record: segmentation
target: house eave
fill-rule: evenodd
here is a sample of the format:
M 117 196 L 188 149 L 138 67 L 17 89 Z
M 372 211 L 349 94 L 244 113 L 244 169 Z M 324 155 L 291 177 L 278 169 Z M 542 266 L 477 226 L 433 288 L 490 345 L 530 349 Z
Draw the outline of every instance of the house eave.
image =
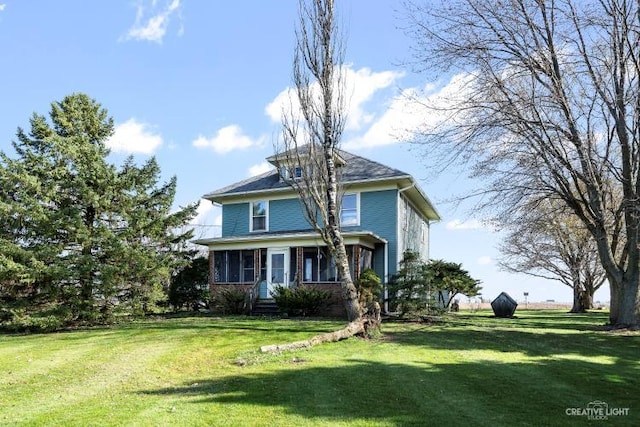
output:
M 325 244 L 317 232 L 308 232 L 276 233 L 264 233 L 252 235 L 229 237 L 222 237 L 201 239 L 193 241 L 193 243 L 217 250 L 248 249 L 255 249 L 267 247 L 288 246 L 324 246 Z M 360 231 L 343 231 L 342 235 L 346 245 L 359 244 L 373 249 L 376 243 L 386 244 L 387 240 L 370 231 L 364 230 Z
M 407 176 L 405 183 L 405 185 L 399 190 L 404 193 L 420 207 L 423 214 L 430 222 L 437 222 L 441 220 L 441 216 L 428 197 L 411 176 Z
M 257 197 L 261 195 L 282 194 L 290 193 L 295 194 L 295 190 L 289 186 L 285 186 L 280 188 L 262 189 L 258 190 L 235 192 L 215 193 L 208 193 L 202 196 L 202 198 L 215 202 L 220 202 L 227 201 L 231 199 L 242 199 L 250 197 Z M 374 184 L 387 182 L 391 183 L 402 179 L 411 178 L 408 176 L 403 176 L 401 177 L 385 178 L 361 180 L 346 181 L 342 182 L 342 186 L 349 186 L 367 184 Z

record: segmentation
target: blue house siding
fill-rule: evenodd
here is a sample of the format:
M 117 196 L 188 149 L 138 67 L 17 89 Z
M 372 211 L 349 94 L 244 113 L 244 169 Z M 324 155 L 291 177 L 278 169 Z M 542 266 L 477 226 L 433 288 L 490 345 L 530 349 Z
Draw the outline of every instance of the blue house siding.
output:
M 291 199 L 273 200 L 269 202 L 269 232 L 275 232 L 309 230 L 313 230 L 311 226 L 306 220 L 303 214 L 301 202 L 297 198 Z
M 222 207 L 222 237 L 240 236 L 249 234 L 249 203 L 236 203 L 234 204 L 224 204 Z
M 388 259 L 389 275 L 395 274 L 397 268 L 396 264 L 397 256 L 397 200 L 398 194 L 397 190 L 383 190 L 385 191 L 362 192 L 360 195 L 360 229 L 371 231 L 388 241 Z
M 398 247 L 397 233 L 398 211 L 397 205 L 398 195 L 397 190 L 385 190 L 381 191 L 360 192 L 360 226 L 344 227 L 344 231 L 353 230 L 364 230 L 373 232 L 388 241 L 388 270 L 389 277 L 397 272 Z M 299 199 L 291 199 L 273 200 L 269 201 L 269 232 L 280 232 L 296 230 L 313 230 L 303 215 Z M 249 225 L 250 221 L 249 214 L 249 203 L 232 203 L 223 205 L 222 237 L 236 237 L 250 235 Z M 382 276 L 384 263 L 383 251 L 376 251 L 374 262 L 378 273 Z
M 391 276 L 385 278 L 385 257 L 384 259 L 385 251 L 385 244 L 376 244 L 374 253 L 373 262 L 373 268 L 376 273 L 381 279 L 385 284 L 389 280 Z

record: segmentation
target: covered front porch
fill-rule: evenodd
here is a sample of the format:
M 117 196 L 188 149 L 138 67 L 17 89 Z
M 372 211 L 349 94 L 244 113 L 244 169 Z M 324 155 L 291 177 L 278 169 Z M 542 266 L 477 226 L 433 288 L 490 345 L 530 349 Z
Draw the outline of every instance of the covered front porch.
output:
M 209 246 L 210 288 L 212 295 L 225 289 L 241 289 L 247 296 L 247 303 L 250 309 L 260 300 L 269 300 L 276 286 L 294 287 L 302 285 L 323 287 L 335 293 L 333 314 L 340 314 L 344 310 L 341 303 L 340 288 L 341 279 L 338 274 L 335 263 L 325 244 L 316 233 L 301 233 L 262 234 L 232 238 L 209 239 L 198 243 Z M 387 257 L 387 242 L 369 231 L 344 233 L 343 237 L 345 241 L 351 274 L 355 281 L 364 269 L 371 268 L 384 280 L 388 272 Z

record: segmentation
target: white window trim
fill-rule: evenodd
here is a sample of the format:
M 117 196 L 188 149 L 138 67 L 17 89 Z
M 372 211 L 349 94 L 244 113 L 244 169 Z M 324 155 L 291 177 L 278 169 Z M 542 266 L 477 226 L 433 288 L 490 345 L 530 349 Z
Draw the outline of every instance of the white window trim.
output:
M 361 207 L 360 200 L 360 193 L 358 192 L 351 192 L 347 193 L 344 193 L 342 196 L 343 199 L 345 196 L 354 195 L 356 196 L 356 224 L 344 225 L 342 223 L 342 204 L 341 202 L 340 211 L 340 223 L 341 227 L 347 227 L 360 226 L 361 223 L 360 218 L 360 205 Z
M 265 232 L 269 231 L 269 200 L 255 200 L 250 202 L 249 203 L 249 228 L 250 232 Z M 263 201 L 266 205 L 265 220 L 265 229 L 255 230 L 253 228 L 254 217 L 253 214 L 253 203 L 259 203 Z

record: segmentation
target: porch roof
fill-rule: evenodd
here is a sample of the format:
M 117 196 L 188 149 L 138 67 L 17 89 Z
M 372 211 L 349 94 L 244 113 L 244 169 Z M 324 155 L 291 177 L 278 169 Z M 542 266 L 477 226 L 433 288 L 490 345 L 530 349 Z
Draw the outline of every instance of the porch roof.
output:
M 312 246 L 326 246 L 319 234 L 314 231 L 299 231 L 295 232 L 264 233 L 241 236 L 209 238 L 194 241 L 194 243 L 208 247 L 214 250 L 255 249 L 269 247 Z M 351 231 L 341 232 L 346 245 L 353 245 L 358 244 L 373 249 L 376 244 L 386 244 L 387 240 L 370 231 L 362 230 L 364 231 Z

